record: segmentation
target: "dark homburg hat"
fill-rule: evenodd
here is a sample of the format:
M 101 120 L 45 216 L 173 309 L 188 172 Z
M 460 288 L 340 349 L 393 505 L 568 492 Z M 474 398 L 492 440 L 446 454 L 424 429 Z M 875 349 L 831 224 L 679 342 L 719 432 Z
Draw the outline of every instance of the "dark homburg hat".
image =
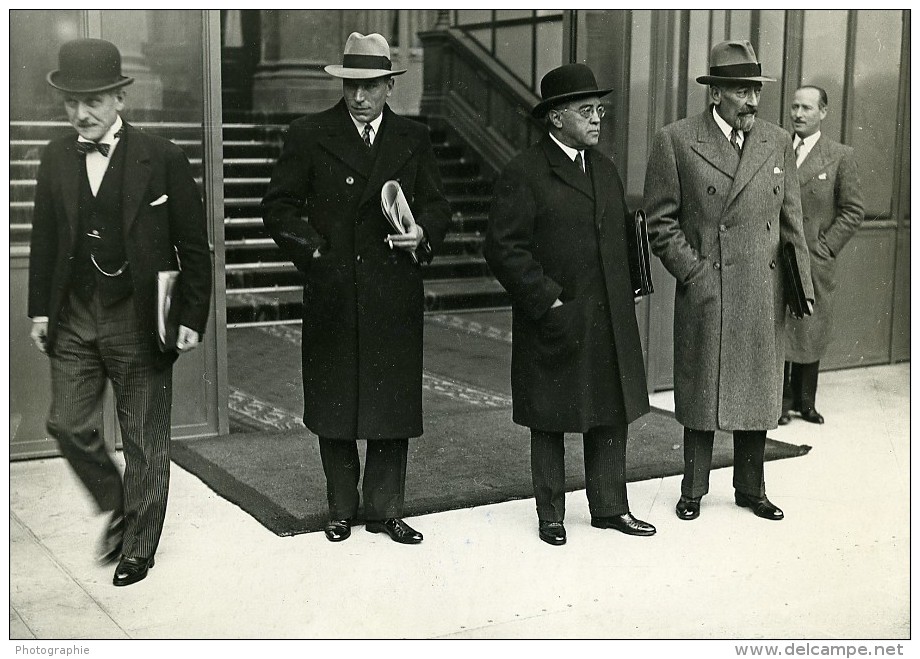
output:
M 762 76 L 761 68 L 751 43 L 746 40 L 733 40 L 718 43 L 711 48 L 709 75 L 697 77 L 696 81 L 701 84 L 716 85 L 723 83 L 765 82 L 776 82 L 774 78 Z
M 551 107 L 559 103 L 580 98 L 595 96 L 601 97 L 610 93 L 613 89 L 599 89 L 593 72 L 587 65 L 577 63 L 564 65 L 550 71 L 542 78 L 540 87 L 542 100 L 533 108 L 532 115 L 537 118 L 542 118 Z
M 116 46 L 108 41 L 97 39 L 78 39 L 64 43 L 59 50 L 59 68 L 47 74 L 47 82 L 52 86 L 62 91 L 74 93 L 88 93 L 110 91 L 131 84 L 135 79 L 121 75 L 121 56 Z
M 342 65 L 328 65 L 323 68 L 327 73 L 337 78 L 350 79 L 370 79 L 403 74 L 407 69 L 393 70 L 390 55 L 390 49 L 386 40 L 382 35 L 375 33 L 366 36 L 354 31 L 348 37 L 345 45 Z

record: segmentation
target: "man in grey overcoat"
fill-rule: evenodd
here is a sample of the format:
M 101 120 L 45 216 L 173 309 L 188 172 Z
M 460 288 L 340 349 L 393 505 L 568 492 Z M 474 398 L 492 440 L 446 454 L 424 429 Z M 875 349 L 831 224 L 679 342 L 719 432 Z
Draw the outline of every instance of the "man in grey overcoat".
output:
M 709 75 L 696 78 L 699 83 L 709 85 L 710 107 L 701 114 L 665 126 L 657 132 L 649 159 L 644 192 L 652 250 L 677 281 L 674 314 L 674 383 L 676 419 L 684 425 L 684 475 L 676 511 L 679 518 L 689 520 L 699 517 L 701 497 L 708 493 L 714 431 L 718 429 L 734 432 L 734 486 L 736 503 L 765 519 L 782 520 L 783 512 L 766 498 L 763 464 L 766 430 L 776 427 L 781 399 L 785 303 L 780 247 L 787 242 L 793 244 L 808 304 L 814 300 L 802 222 L 799 190 L 791 138 L 782 128 L 755 118 L 763 83 L 774 79 L 763 76 L 750 42 L 726 41 L 712 47 Z
M 366 462 L 362 484 L 366 531 L 387 533 L 396 543 L 417 544 L 423 536 L 403 521 L 408 439 L 422 435 L 422 366 L 424 298 L 420 262 L 427 262 L 443 241 L 450 219 L 427 127 L 394 114 L 386 103 L 394 85 L 394 77 L 406 71 L 392 69 L 388 44 L 381 35 L 352 33 L 347 39 L 342 65 L 328 65 L 325 72 L 343 80 L 343 99 L 328 110 L 293 121 L 262 204 L 264 224 L 285 255 L 305 274 L 302 345 L 305 426 L 318 436 L 327 489 L 330 517 L 324 533 L 331 542 L 347 540 L 359 508 L 360 463 L 356 440 L 367 440 Z M 381 209 L 381 188 L 389 180 L 398 180 L 417 222 L 405 236 L 394 233 Z
M 864 212 L 854 150 L 821 134 L 821 123 L 826 116 L 828 103 L 826 91 L 820 87 L 804 86 L 795 92 L 790 111 L 794 133 L 794 149 L 801 192 L 804 232 L 810 255 L 811 271 L 815 293 L 815 310 L 810 317 L 799 319 L 789 314 L 786 327 L 786 362 L 784 372 L 783 402 L 779 425 L 791 422 L 791 411 L 798 411 L 803 419 L 812 423 L 823 424 L 824 419 L 815 406 L 820 361 L 832 337 L 833 294 L 836 288 L 837 259 L 842 249 L 858 229 L 864 218 Z
M 515 157 L 506 167 L 495 187 L 484 254 L 495 275 L 511 296 L 513 308 L 512 383 L 514 423 L 531 428 L 531 465 L 540 539 L 554 546 L 566 543 L 564 523 L 565 503 L 564 432 L 583 433 L 587 494 L 592 526 L 644 537 L 656 533 L 653 526 L 630 515 L 626 492 L 625 459 L 628 423 L 649 411 L 644 363 L 636 321 L 628 263 L 626 236 L 627 212 L 621 180 L 611 160 L 591 148 L 597 144 L 605 109 L 599 99 L 612 90 L 599 90 L 592 70 L 581 64 L 569 64 L 550 71 L 541 81 L 542 101 L 532 110 L 535 117 L 545 119 L 549 133 L 539 142 Z

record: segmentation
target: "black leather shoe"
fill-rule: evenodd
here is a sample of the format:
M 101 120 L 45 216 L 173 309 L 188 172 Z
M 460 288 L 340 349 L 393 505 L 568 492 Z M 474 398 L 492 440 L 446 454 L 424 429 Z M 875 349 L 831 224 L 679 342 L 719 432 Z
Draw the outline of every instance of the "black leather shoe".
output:
M 345 540 L 350 537 L 351 531 L 351 525 L 350 520 L 346 519 L 344 520 L 331 520 L 325 525 L 324 530 L 325 535 L 330 542 L 339 542 Z
M 698 518 L 700 514 L 700 507 L 701 497 L 692 498 L 682 495 L 676 505 L 675 510 L 678 518 L 684 520 L 692 520 Z
M 412 528 L 401 519 L 397 518 L 391 518 L 383 521 L 367 521 L 365 527 L 368 532 L 376 533 L 385 532 L 396 542 L 404 544 L 416 544 L 421 543 L 423 539 L 423 535 Z
M 113 579 L 114 586 L 126 586 L 142 580 L 147 576 L 148 570 L 154 566 L 154 556 L 148 558 L 122 557 L 116 569 Z
M 781 425 L 786 425 L 790 423 L 792 419 L 790 412 L 786 411 L 781 414 L 778 420 L 778 425 L 783 426 Z
M 755 515 L 761 518 L 771 520 L 782 520 L 784 517 L 783 511 L 770 502 L 766 496 L 758 498 L 735 491 L 735 504 L 741 507 L 750 508 Z
M 119 559 L 121 553 L 124 528 L 124 517 L 119 513 L 113 513 L 103 534 L 100 544 L 97 560 L 100 565 L 107 565 Z
M 560 546 L 566 544 L 566 533 L 563 522 L 547 521 L 539 520 L 539 536 L 542 541 L 555 546 Z
M 592 517 L 591 524 L 593 527 L 605 529 L 614 529 L 628 535 L 639 536 L 650 536 L 656 533 L 655 527 L 648 523 L 637 519 L 629 512 L 622 515 L 610 517 Z
M 814 409 L 809 409 L 801 412 L 802 419 L 808 422 L 816 424 L 823 424 L 825 421 L 823 416 Z

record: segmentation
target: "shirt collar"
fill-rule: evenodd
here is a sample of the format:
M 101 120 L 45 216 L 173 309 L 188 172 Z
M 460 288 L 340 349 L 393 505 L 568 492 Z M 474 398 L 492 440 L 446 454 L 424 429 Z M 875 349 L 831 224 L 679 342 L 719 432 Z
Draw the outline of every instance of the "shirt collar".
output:
M 377 118 L 369 122 L 373 131 L 375 140 L 377 135 L 378 135 L 383 116 L 383 111 Z M 349 113 L 349 115 L 359 134 L 363 137 L 365 122 L 358 121 L 354 116 Z
M 719 128 L 726 138 L 730 141 L 732 132 L 734 130 L 732 126 L 727 123 L 718 113 L 715 106 L 712 106 L 712 114 Z M 739 131 L 742 143 L 743 143 L 745 136 L 743 131 Z
M 808 150 L 812 149 L 822 134 L 820 130 L 805 138 L 795 135 L 794 144 L 794 148 L 798 146 L 799 143 L 804 143 L 804 148 L 808 149 Z
M 116 133 L 122 129 L 123 122 L 119 114 L 117 115 L 115 121 L 104 136 L 97 141 L 100 143 L 114 145 L 121 139 L 114 137 Z M 81 136 L 78 136 L 77 141 L 82 142 L 93 142 L 86 139 Z
M 551 133 L 548 134 L 554 142 L 559 146 L 572 162 L 574 162 L 578 154 L 582 154 L 582 158 L 584 162 L 584 151 L 572 148 L 562 143 Z

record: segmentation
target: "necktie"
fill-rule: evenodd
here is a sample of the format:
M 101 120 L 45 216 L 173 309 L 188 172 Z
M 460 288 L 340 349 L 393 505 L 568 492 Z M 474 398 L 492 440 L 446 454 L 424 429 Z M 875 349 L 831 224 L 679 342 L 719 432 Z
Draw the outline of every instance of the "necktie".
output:
M 111 149 L 111 144 L 99 142 L 87 141 L 81 141 L 77 140 L 76 144 L 77 152 L 84 156 L 91 151 L 97 151 L 105 157 L 108 157 Z M 118 139 L 122 136 L 124 129 L 120 129 L 114 134 L 113 139 Z
M 742 148 L 740 136 L 740 131 L 736 130 L 732 130 L 731 143 L 733 147 L 734 147 L 740 158 L 742 152 Z
M 586 173 L 585 163 L 582 156 L 581 152 L 578 152 L 574 161 L 575 163 L 583 173 Z
M 365 145 L 369 148 L 372 146 L 371 135 L 372 126 L 369 123 L 365 124 L 363 132 L 363 138 Z
M 804 146 L 804 142 L 800 140 L 797 146 L 795 147 L 794 151 L 796 159 L 796 163 L 797 167 L 801 164 L 801 152 Z

